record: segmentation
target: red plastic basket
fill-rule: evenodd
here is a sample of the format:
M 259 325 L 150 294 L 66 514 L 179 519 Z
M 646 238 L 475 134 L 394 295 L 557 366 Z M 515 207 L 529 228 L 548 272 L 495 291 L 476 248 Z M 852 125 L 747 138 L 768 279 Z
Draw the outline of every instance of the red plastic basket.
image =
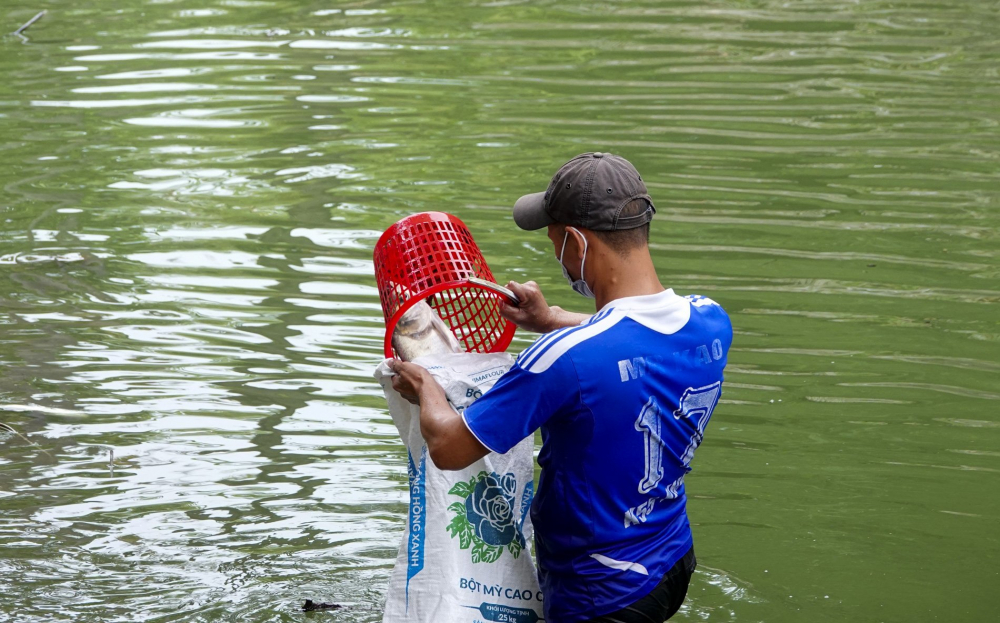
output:
M 415 303 L 423 299 L 433 307 L 467 352 L 496 352 L 506 350 L 513 338 L 515 326 L 500 316 L 502 296 L 482 286 L 468 282 L 470 276 L 496 283 L 467 226 L 455 216 L 440 212 L 427 212 L 409 216 L 389 227 L 378 240 L 374 250 L 374 263 L 376 279 L 386 324 L 384 350 L 386 358 L 395 356 L 391 343 L 392 336 L 399 318 Z

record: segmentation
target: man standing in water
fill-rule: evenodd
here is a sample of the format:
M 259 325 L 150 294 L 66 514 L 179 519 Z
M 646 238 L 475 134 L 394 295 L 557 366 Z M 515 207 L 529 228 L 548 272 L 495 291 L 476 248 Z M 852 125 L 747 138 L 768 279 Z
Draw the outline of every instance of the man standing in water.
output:
M 717 303 L 697 295 L 682 297 L 660 284 L 647 246 L 654 206 L 640 175 L 627 160 L 610 154 L 587 153 L 570 160 L 556 173 L 545 192 L 523 196 L 514 206 L 514 222 L 525 231 L 546 228 L 564 273 L 574 291 L 597 302 L 592 317 L 549 306 L 535 283 L 508 284 L 522 302 L 502 313 L 521 328 L 545 334 L 519 356 L 516 365 L 460 416 L 449 407 L 444 392 L 423 367 L 394 361 L 396 390 L 420 400 L 421 429 L 433 462 L 441 469 L 462 469 L 492 451 L 503 453 L 541 427 L 543 443 L 538 459 L 541 470 L 538 491 L 531 508 L 546 620 L 550 623 L 660 623 L 671 617 L 683 602 L 695 563 L 692 535 L 686 512 L 684 476 L 718 400 L 732 332 L 728 316 Z

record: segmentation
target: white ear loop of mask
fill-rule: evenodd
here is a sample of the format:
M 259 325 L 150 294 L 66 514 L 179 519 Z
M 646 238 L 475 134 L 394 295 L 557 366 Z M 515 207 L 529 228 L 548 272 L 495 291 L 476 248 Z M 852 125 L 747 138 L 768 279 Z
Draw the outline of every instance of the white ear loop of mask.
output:
M 580 231 L 573 227 L 567 226 L 565 232 L 559 260 L 564 276 L 571 286 L 574 291 L 583 296 L 589 298 L 595 298 L 595 295 L 584 279 L 584 268 L 588 247 L 588 242 L 585 236 Z M 569 230 L 572 230 L 583 239 L 584 248 L 580 268 L 580 279 L 576 280 L 572 279 L 563 261 Z

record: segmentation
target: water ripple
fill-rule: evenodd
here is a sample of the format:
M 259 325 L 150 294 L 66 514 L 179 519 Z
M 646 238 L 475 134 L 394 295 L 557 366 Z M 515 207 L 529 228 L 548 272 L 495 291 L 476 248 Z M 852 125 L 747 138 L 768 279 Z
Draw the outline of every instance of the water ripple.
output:
M 423 210 L 451 211 L 468 223 L 498 279 L 537 280 L 553 305 L 586 309 L 566 288 L 546 237 L 516 233 L 507 212 L 513 197 L 543 188 L 555 167 L 577 152 L 613 150 L 635 162 L 656 202 L 652 254 L 664 284 L 721 301 L 737 328 L 724 396 L 687 483 L 700 563 L 680 619 L 844 621 L 879 613 L 886 620 L 955 619 L 956 607 L 935 595 L 959 594 L 964 619 L 992 621 L 995 586 L 981 546 L 995 541 L 996 502 L 984 494 L 996 477 L 999 350 L 998 137 L 995 7 L 983 2 L 923 3 L 871 2 L 627 3 L 477 2 L 451 6 L 388 1 L 351 7 L 312 2 L 221 0 L 208 4 L 120 1 L 113 10 L 82 4 L 53 9 L 20 40 L 1 41 L 0 128 L 0 363 L 0 436 L 0 613 L 67 621 L 291 621 L 304 598 L 343 603 L 337 621 L 376 622 L 406 516 L 405 454 L 370 371 L 382 357 L 383 326 L 370 253 L 381 231 L 404 215 Z M 879 594 L 867 590 L 858 568 L 880 577 Z M 13 0 L 12 14 L 29 16 L 38 8 Z M 926 566 L 938 569 L 936 590 L 926 590 Z M 519 332 L 511 351 L 525 349 L 531 337 Z

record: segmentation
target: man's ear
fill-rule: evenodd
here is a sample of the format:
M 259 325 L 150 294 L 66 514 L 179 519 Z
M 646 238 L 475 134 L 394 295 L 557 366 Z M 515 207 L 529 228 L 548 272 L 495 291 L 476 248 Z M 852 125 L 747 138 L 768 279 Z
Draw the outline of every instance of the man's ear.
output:
M 584 248 L 584 241 L 581 235 L 587 236 L 587 244 L 589 249 L 590 236 L 586 234 L 587 230 L 582 230 L 579 228 L 570 228 L 568 227 L 564 230 L 566 234 L 566 245 L 564 261 L 568 266 L 578 266 L 583 256 Z
M 582 228 L 577 228 L 582 235 L 586 236 L 588 256 L 600 254 L 604 251 L 606 246 L 601 239 L 597 236 L 593 230 Z M 575 234 L 571 232 L 570 236 L 576 243 L 575 251 L 577 261 L 583 257 L 584 249 L 584 244 L 583 240 L 579 234 Z

